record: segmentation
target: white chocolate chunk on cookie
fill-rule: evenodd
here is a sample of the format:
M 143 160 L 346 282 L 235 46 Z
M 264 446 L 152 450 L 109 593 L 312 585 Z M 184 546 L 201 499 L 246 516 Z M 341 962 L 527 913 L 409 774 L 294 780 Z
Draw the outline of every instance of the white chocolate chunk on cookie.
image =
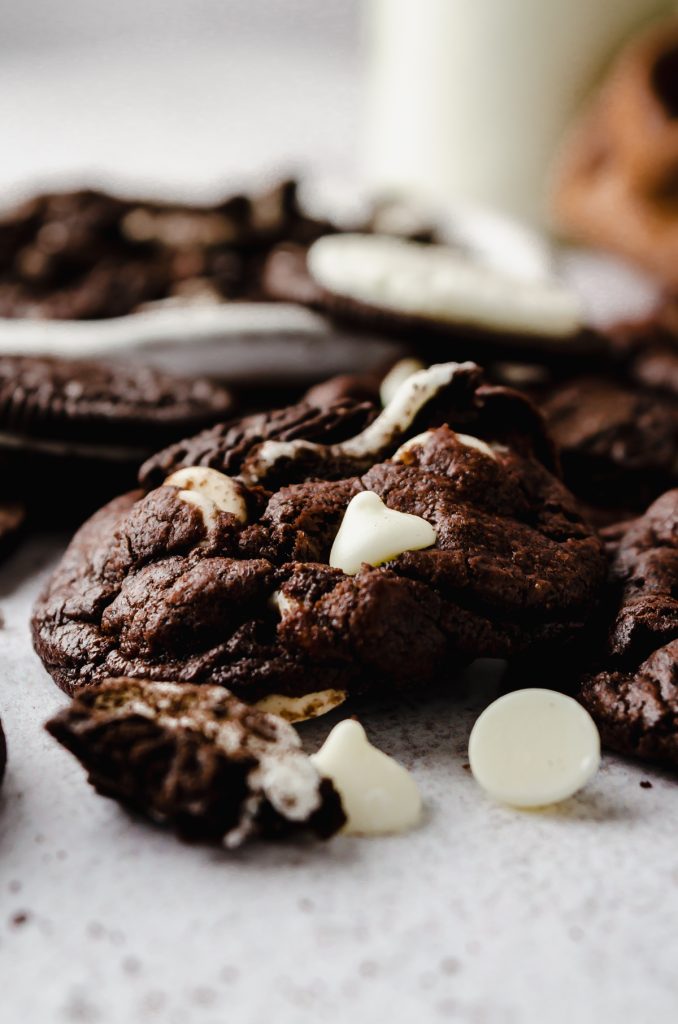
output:
M 568 798 L 589 782 L 598 769 L 600 758 L 600 738 L 596 726 L 588 712 L 575 699 L 555 691 L 536 688 L 511 692 L 501 697 L 486 708 L 475 723 L 469 741 L 469 762 L 476 781 L 496 800 L 513 806 L 527 808 L 545 806 Z
M 166 478 L 163 484 L 179 488 L 178 498 L 201 509 L 207 528 L 216 524 L 217 512 L 226 512 L 232 514 L 242 523 L 247 523 L 247 509 L 244 498 L 237 485 L 230 477 L 212 468 L 199 466 L 190 466 L 176 471 Z
M 329 565 L 351 575 L 358 573 L 363 563 L 378 566 L 406 551 L 424 549 L 436 543 L 436 533 L 432 526 L 421 517 L 388 508 L 375 492 L 365 491 L 357 495 L 350 501 L 330 552 Z
M 348 719 L 339 724 L 332 730 L 322 747 L 311 759 L 321 775 L 330 778 L 339 793 L 347 820 L 343 830 L 346 834 L 365 835 L 379 835 L 401 832 L 416 826 L 421 817 L 422 803 L 418 788 L 409 772 L 400 764 L 370 743 L 362 726 L 356 720 Z

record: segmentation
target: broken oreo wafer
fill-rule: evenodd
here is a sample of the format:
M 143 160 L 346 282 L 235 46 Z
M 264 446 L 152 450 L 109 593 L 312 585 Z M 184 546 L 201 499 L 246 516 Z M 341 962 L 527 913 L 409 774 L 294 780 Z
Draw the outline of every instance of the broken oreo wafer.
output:
M 230 849 L 255 836 L 271 838 L 305 831 L 327 839 L 341 828 L 345 820 L 339 796 L 330 781 L 322 777 L 303 751 L 295 730 L 282 719 L 246 706 L 221 687 L 118 678 L 81 690 L 71 704 L 47 723 L 47 730 L 82 762 L 96 791 L 173 829 L 186 839 L 220 840 Z

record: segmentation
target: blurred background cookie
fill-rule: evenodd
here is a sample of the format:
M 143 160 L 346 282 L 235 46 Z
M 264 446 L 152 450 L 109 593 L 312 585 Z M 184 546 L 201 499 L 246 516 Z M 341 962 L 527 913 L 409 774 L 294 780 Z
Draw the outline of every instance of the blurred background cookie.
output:
M 556 222 L 568 235 L 595 246 L 616 251 L 643 266 L 672 288 L 678 287 L 678 19 L 674 18 L 633 39 L 618 57 L 600 91 L 566 141 L 554 177 L 552 206 Z

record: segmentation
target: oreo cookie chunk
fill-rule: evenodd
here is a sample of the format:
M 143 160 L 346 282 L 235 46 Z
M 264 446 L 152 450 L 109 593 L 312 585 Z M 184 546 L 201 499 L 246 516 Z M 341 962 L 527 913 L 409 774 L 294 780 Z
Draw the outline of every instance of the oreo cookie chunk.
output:
M 452 680 L 460 666 L 477 656 L 508 657 L 538 645 L 556 648 L 581 630 L 597 600 L 606 569 L 601 545 L 556 476 L 554 456 L 539 415 L 523 395 L 486 384 L 476 365 L 449 363 L 410 376 L 381 413 L 371 404 L 346 401 L 323 408 L 302 405 L 209 430 L 150 459 L 140 471 L 142 489 L 112 501 L 81 528 L 36 605 L 33 621 L 34 644 L 48 671 L 67 692 L 114 675 L 220 685 L 244 700 L 300 718 L 331 708 L 348 695 L 400 690 L 415 694 Z
M 273 250 L 264 270 L 264 287 L 272 298 L 303 304 L 359 328 L 406 338 L 417 350 L 432 357 L 471 357 L 485 360 L 534 358 L 539 362 L 558 362 L 600 355 L 604 346 L 601 338 L 586 329 L 582 307 L 575 293 L 555 280 L 524 280 L 482 264 L 448 246 L 426 245 L 408 240 L 381 236 L 346 234 L 320 238 L 309 248 L 287 245 Z
M 220 687 L 113 678 L 80 691 L 71 704 L 48 722 L 45 728 L 83 764 L 97 792 L 174 829 L 181 836 L 192 839 L 221 840 L 226 847 L 233 849 L 252 837 L 273 838 L 304 831 L 326 839 L 339 830 L 346 820 L 339 797 L 330 780 L 323 778 L 303 751 L 295 730 L 282 719 L 248 707 Z
M 550 430 L 560 450 L 565 481 L 575 494 L 593 506 L 614 509 L 616 519 L 622 518 L 625 510 L 638 511 L 647 507 L 648 503 L 678 482 L 678 396 L 639 386 L 627 380 L 601 377 L 585 377 L 567 381 L 547 393 L 540 403 Z
M 0 465 L 5 470 L 6 488 L 16 499 L 25 500 L 34 514 L 44 513 L 51 519 L 93 509 L 103 498 L 133 484 L 137 466 L 157 447 L 225 416 L 232 410 L 232 397 L 226 390 L 202 379 L 178 378 L 148 368 L 46 357 L 0 356 Z
M 604 743 L 611 749 L 652 761 L 672 769 L 678 769 L 678 598 L 676 591 L 678 576 L 678 489 L 661 496 L 641 517 L 610 535 L 611 564 L 609 586 L 609 604 L 611 608 L 604 645 L 583 677 L 579 698 L 597 723 Z

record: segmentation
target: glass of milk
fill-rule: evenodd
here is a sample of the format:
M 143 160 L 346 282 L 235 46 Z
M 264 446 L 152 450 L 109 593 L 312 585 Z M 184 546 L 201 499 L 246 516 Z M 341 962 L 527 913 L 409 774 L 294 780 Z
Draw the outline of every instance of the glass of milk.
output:
M 565 128 L 620 44 L 645 22 L 675 7 L 671 0 L 368 0 L 368 60 L 366 170 L 370 185 L 399 191 L 443 206 L 471 202 L 498 209 L 536 223 L 543 219 L 548 168 Z

